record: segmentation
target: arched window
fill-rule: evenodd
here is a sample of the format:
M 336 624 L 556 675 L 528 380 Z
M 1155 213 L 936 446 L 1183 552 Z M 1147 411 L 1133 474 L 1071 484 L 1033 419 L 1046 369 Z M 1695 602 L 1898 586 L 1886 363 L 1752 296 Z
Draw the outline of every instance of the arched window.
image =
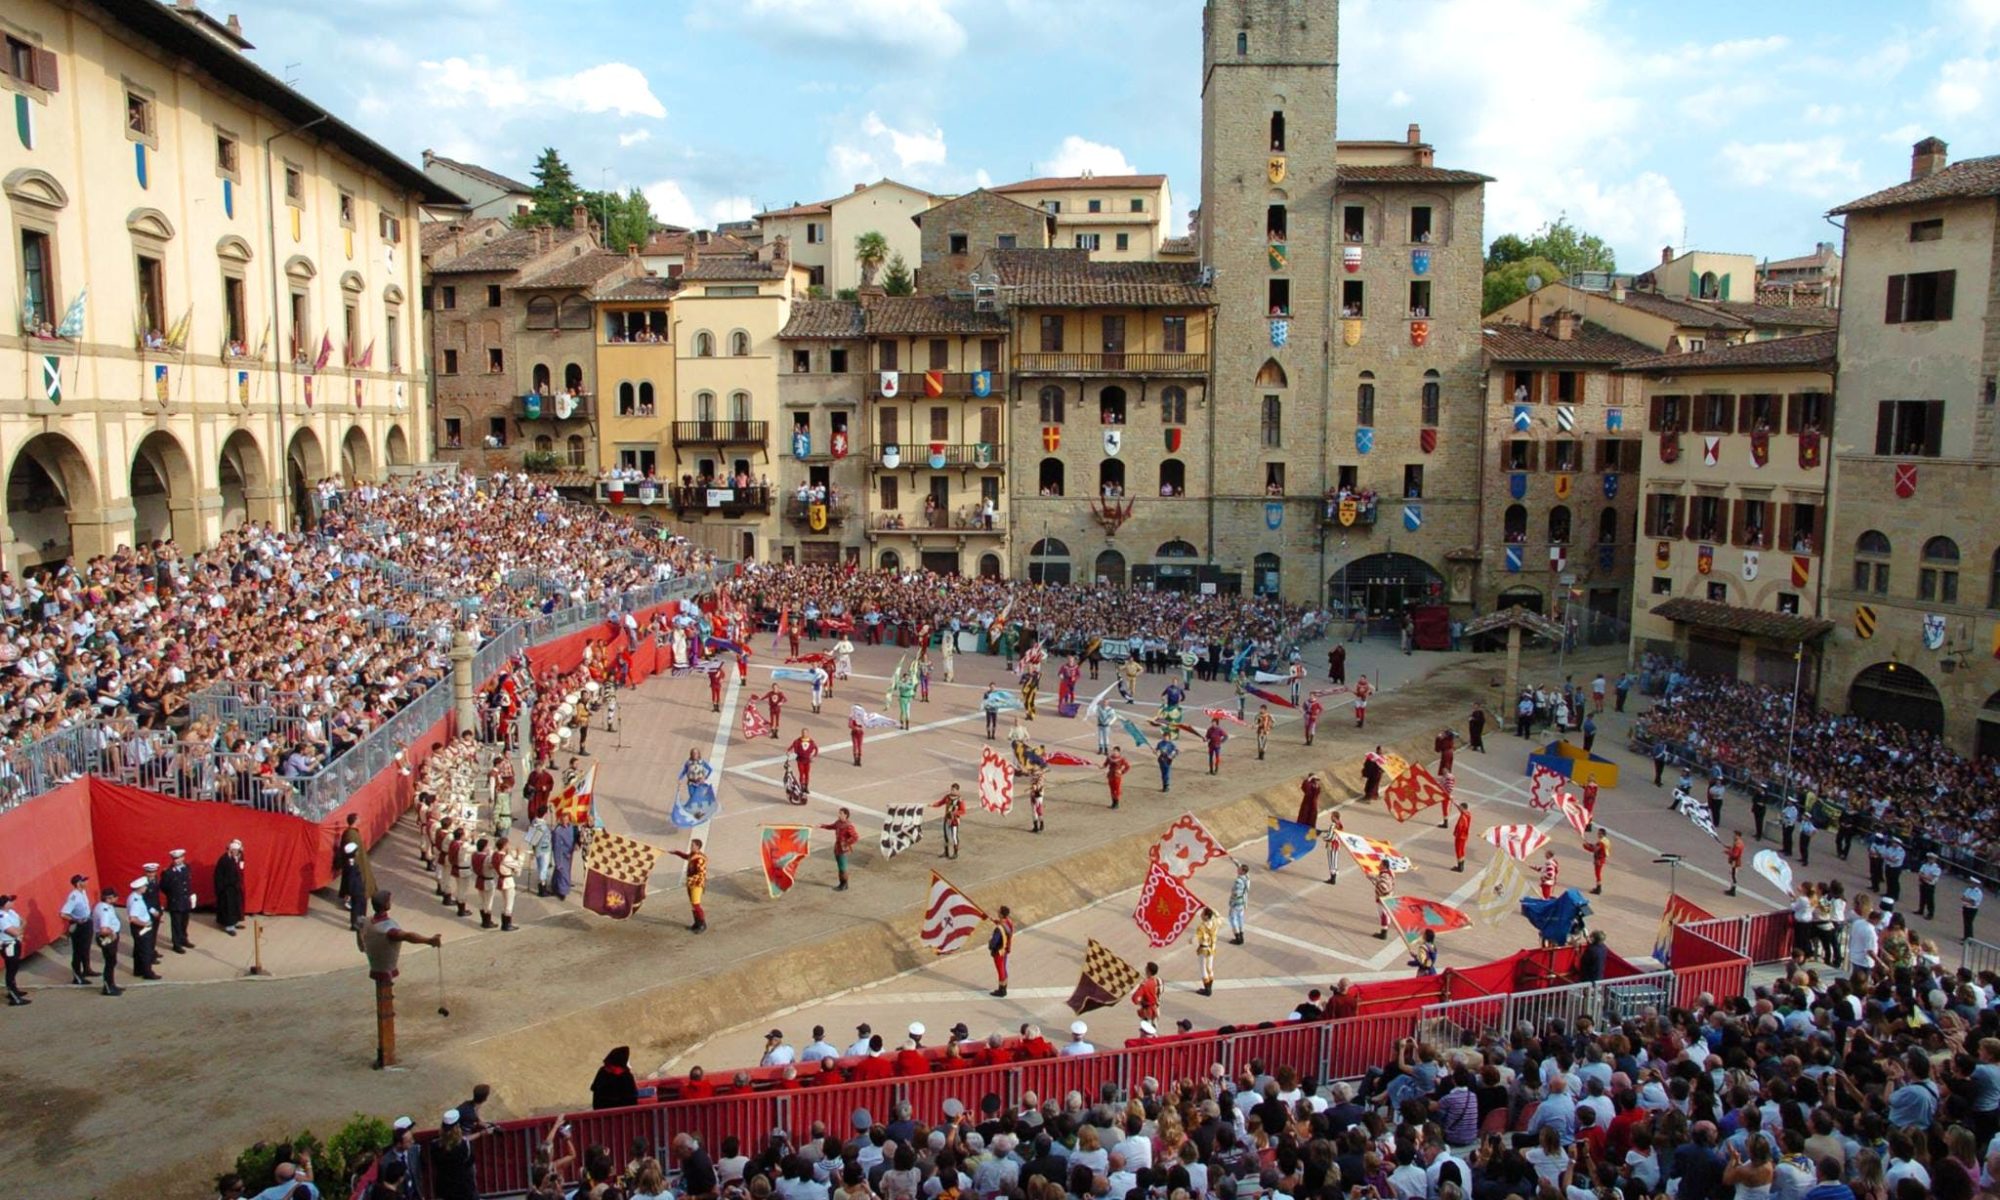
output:
M 1103 425 L 1123 425 L 1126 420 L 1126 394 L 1123 388 L 1115 386 L 1107 386 L 1100 390 L 1100 420 Z
M 547 395 L 550 390 L 552 377 L 550 367 L 545 363 L 538 363 L 533 366 L 531 373 L 532 390 L 538 394 Z
M 895 550 L 883 550 L 878 558 L 878 564 L 881 569 L 892 571 L 900 570 L 900 558 Z
M 695 332 L 693 343 L 693 357 L 713 357 L 715 352 L 713 335 L 709 331 L 704 330 Z
M 621 381 L 618 387 L 618 412 L 620 416 L 637 416 L 637 391 L 634 385 L 629 381 Z
M 730 356 L 743 357 L 750 355 L 750 338 L 746 331 L 738 330 L 730 334 L 729 340 Z
M 1572 523 L 1571 509 L 1564 505 L 1557 505 L 1550 510 L 1548 517 L 1548 540 L 1553 544 L 1566 544 L 1571 541 Z
M 549 296 L 537 296 L 529 300 L 526 309 L 526 328 L 531 329 L 554 329 L 557 324 L 558 313 L 556 300 Z
M 1069 548 L 1060 539 L 1046 538 L 1036 542 L 1031 549 L 1028 567 L 1029 579 L 1034 582 L 1067 584 L 1070 578 Z
M 534 443 L 535 451 L 542 454 L 552 454 L 554 449 L 554 442 L 552 436 L 545 434 L 536 436 Z
M 1356 424 L 1362 426 L 1372 426 L 1375 422 L 1375 405 L 1376 391 L 1373 372 L 1362 371 L 1357 389 Z
M 1032 557 L 1043 558 L 1069 558 L 1070 550 L 1061 539 L 1045 538 L 1035 542 L 1030 551 Z
M 1052 457 L 1045 457 L 1039 463 L 1039 494 L 1043 496 L 1059 497 L 1065 494 L 1065 466 L 1062 460 Z
M 1522 504 L 1513 504 L 1508 506 L 1503 515 L 1503 529 L 1505 540 L 1509 543 L 1518 543 L 1525 542 L 1527 533 L 1527 510 Z
M 583 371 L 579 363 L 571 362 L 564 365 L 564 386 L 566 391 L 581 394 L 585 391 Z
M 1441 379 L 1438 371 L 1433 369 L 1425 372 L 1422 388 L 1422 406 L 1421 423 L 1426 426 L 1436 426 L 1440 423 L 1441 393 Z
M 1281 558 L 1273 553 L 1266 552 L 1256 555 L 1253 561 L 1253 593 L 1259 596 L 1270 596 L 1279 594 L 1281 574 Z
M 1616 543 L 1618 535 L 1618 513 L 1616 509 L 1608 507 L 1601 510 L 1598 525 L 1598 541 L 1600 545 L 1612 545 Z
M 1107 498 L 1119 498 L 1125 496 L 1125 465 L 1122 459 L 1107 458 L 1101 461 L 1099 468 L 1099 484 L 1100 496 Z
M 713 392 L 701 391 L 694 396 L 695 406 L 695 416 L 696 420 L 705 424 L 713 422 L 716 418 L 716 398 Z
M 1186 425 L 1187 399 L 1185 389 L 1178 386 L 1169 386 L 1162 390 L 1160 408 L 1163 425 Z
M 594 328 L 593 307 L 590 301 L 581 296 L 571 296 L 562 301 L 560 315 L 561 328 L 571 330 L 588 330 Z
M 586 441 L 581 435 L 570 435 L 567 439 L 568 466 L 573 469 L 583 469 L 586 464 Z
M 1184 496 L 1186 491 L 1185 464 L 1178 459 L 1168 458 L 1161 461 L 1159 469 L 1159 495 L 1163 497 Z
M 1889 539 L 1879 531 L 1869 530 L 1857 537 L 1854 568 L 1854 591 L 1886 596 L 1888 591 L 1891 547 Z
M 1160 545 L 1156 550 L 1155 557 L 1166 559 L 1191 559 L 1200 557 L 1198 549 L 1192 544 L 1182 539 L 1176 539 Z
M 640 382 L 638 389 L 638 416 L 655 416 L 656 395 L 654 385 L 650 382 Z
M 1061 387 L 1054 385 L 1046 385 L 1039 392 L 1040 421 L 1046 424 L 1060 424 L 1064 422 L 1065 394 Z
M 1938 536 L 1927 540 L 1923 546 L 1918 589 L 1920 600 L 1952 604 L 1958 603 L 1958 566 L 1961 558 L 1956 544 L 1950 537 Z
M 1701 299 L 1720 299 L 1720 290 L 1718 276 L 1712 271 L 1705 272 L 1700 276 L 1698 286 Z
M 730 394 L 728 419 L 733 422 L 746 422 L 750 420 L 751 410 L 751 400 L 748 392 L 739 390 Z
M 1269 358 L 1260 368 L 1255 379 L 1256 386 L 1266 388 L 1283 388 L 1288 386 L 1288 377 L 1282 366 L 1273 358 Z

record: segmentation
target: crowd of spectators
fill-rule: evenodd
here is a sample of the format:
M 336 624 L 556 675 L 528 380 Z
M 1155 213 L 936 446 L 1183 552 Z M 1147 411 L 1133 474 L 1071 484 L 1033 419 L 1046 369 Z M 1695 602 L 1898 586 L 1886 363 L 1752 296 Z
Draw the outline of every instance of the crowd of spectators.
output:
M 318 490 L 320 519 L 310 532 L 288 533 L 256 521 L 228 531 L 209 550 L 187 555 L 172 541 L 156 541 L 77 564 L 0 577 L 0 743 L 15 748 L 92 720 L 99 742 L 117 758 L 150 757 L 160 741 L 131 735 L 171 728 L 179 742 L 239 753 L 242 770 L 266 777 L 311 774 L 444 676 L 452 632 L 465 627 L 484 639 L 527 616 L 600 599 L 707 564 L 701 551 L 597 510 L 568 504 L 526 476 L 501 475 L 476 486 L 469 477 Z M 191 713 L 190 698 L 206 689 L 223 689 L 287 716 L 282 736 L 252 736 Z
M 1866 818 L 1866 824 L 1892 832 L 1918 851 L 1936 847 L 1952 860 L 1991 863 L 2000 858 L 2000 761 L 1964 758 L 1934 734 L 1889 722 L 1819 711 L 1806 700 L 1793 720 L 1791 690 L 1650 665 L 1647 679 L 1660 681 L 1661 696 L 1635 724 L 1635 735 L 1649 745 L 1664 741 L 1685 759 L 1707 767 L 1720 767 L 1732 782 L 1798 796 L 1808 810 L 1818 806 Z

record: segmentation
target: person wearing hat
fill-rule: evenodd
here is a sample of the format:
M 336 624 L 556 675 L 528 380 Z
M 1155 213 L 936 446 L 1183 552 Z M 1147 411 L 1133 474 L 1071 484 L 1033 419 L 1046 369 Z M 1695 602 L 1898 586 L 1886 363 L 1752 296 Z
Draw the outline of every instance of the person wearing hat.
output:
M 213 874 L 215 911 L 218 926 L 230 936 L 234 936 L 243 928 L 244 906 L 244 850 L 241 840 L 231 840 L 225 852 L 216 862 Z
M 156 970 L 159 963 L 158 938 L 165 914 L 166 898 L 162 886 L 162 865 L 156 862 L 147 862 L 143 867 L 146 884 L 144 898 L 153 916 L 154 923 L 149 931 L 147 949 L 150 969 Z
M 459 1110 L 451 1109 L 442 1114 L 440 1130 L 430 1149 L 433 1160 L 433 1196 L 438 1200 L 477 1200 L 478 1193 L 474 1168 L 475 1160 L 471 1142 L 480 1135 L 478 1131 L 468 1133 L 462 1125 Z
M 170 850 L 170 865 L 160 878 L 160 886 L 169 920 L 172 953 L 183 954 L 194 946 L 188 936 L 188 927 L 193 910 L 198 902 L 185 849 Z
M 412 1200 L 420 1194 L 417 1189 L 422 1158 L 422 1149 L 415 1140 L 413 1119 L 403 1115 L 392 1123 L 392 1139 L 377 1158 L 378 1192 L 391 1174 L 398 1176 L 386 1192 L 380 1194 L 403 1200 Z
M 1973 940 L 1975 920 L 1984 899 L 1982 880 L 1976 875 L 1970 877 L 1961 897 L 1962 933 L 1963 940 L 1968 941 Z
M 857 1038 L 841 1057 L 856 1058 L 864 1057 L 871 1053 L 871 1043 L 872 1027 L 864 1021 L 856 1026 Z
M 1071 1040 L 1063 1046 L 1060 1052 L 1061 1056 L 1074 1056 L 1087 1055 L 1096 1053 L 1096 1047 L 1085 1039 L 1088 1032 L 1088 1025 L 1080 1019 L 1070 1025 Z
M 902 1076 L 921 1076 L 929 1073 L 930 1059 L 923 1049 L 923 1039 L 926 1034 L 926 1027 L 920 1022 L 912 1022 L 908 1027 L 908 1045 L 899 1049 L 894 1058 L 895 1074 Z
M 1936 891 L 1943 872 L 1936 853 L 1927 853 L 1917 872 L 1918 882 L 1918 900 L 1917 915 L 1922 918 L 1936 919 Z
M 15 897 L 10 894 L 0 894 L 0 965 L 4 965 L 5 995 L 9 1006 L 22 1006 L 32 1002 L 17 987 L 17 975 L 24 951 L 22 918 L 15 908 Z
M 157 980 L 162 977 L 154 970 L 157 959 L 156 941 L 158 909 L 149 903 L 147 896 L 151 883 L 150 876 L 141 876 L 131 881 L 126 902 L 126 915 L 132 929 L 132 974 L 141 979 Z M 158 864 L 147 864 L 150 873 Z
M 91 928 L 102 957 L 102 994 L 109 996 L 121 995 L 124 990 L 115 984 L 115 971 L 118 953 L 118 943 L 122 928 L 122 921 L 115 888 L 102 889 L 100 899 L 93 911 Z
M 516 931 L 512 916 L 517 887 L 516 881 L 520 867 L 519 857 L 512 850 L 509 836 L 502 834 L 497 840 L 489 858 L 489 866 L 495 880 L 494 887 L 501 912 L 500 929 L 505 932 Z
M 89 880 L 87 875 L 79 873 L 71 877 L 71 890 L 60 911 L 60 915 L 68 922 L 68 932 L 71 950 L 72 983 L 81 986 L 97 975 L 90 967 L 90 950 L 93 934 L 93 909 L 91 899 L 84 885 Z
M 782 1031 L 775 1028 L 767 1032 L 764 1051 L 760 1059 L 759 1067 L 778 1067 L 792 1064 L 796 1059 L 794 1048 L 784 1042 Z

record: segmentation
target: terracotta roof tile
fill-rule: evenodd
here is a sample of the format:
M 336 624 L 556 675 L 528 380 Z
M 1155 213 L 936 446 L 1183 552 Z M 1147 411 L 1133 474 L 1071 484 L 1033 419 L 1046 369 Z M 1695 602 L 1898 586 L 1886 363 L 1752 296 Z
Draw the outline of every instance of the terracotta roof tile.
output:
M 717 232 L 709 234 L 707 241 L 700 240 L 694 231 L 674 230 L 653 233 L 641 249 L 642 256 L 661 256 L 684 255 L 691 244 L 700 253 L 751 253 L 755 248 L 752 244 L 729 234 Z
M 1675 372 L 1752 370 L 1762 368 L 1794 368 L 1832 372 L 1836 363 L 1837 331 L 1828 330 L 1811 334 L 1739 343 L 1691 353 L 1654 355 L 1624 364 L 1624 369 L 1632 371 L 1671 371 Z
M 1838 310 L 1824 307 L 1794 307 L 1737 301 L 1703 301 L 1702 305 L 1735 317 L 1755 327 L 1805 327 L 1831 329 L 1838 324 Z
M 1751 326 L 1748 322 L 1693 301 L 1684 301 L 1641 290 L 1628 290 L 1623 301 L 1615 301 L 1631 308 L 1671 321 L 1680 326 L 1705 329 L 1748 330 Z
M 533 274 L 512 282 L 508 287 L 516 289 L 593 287 L 622 270 L 634 269 L 637 265 L 627 255 L 605 251 L 595 251 L 554 263 Z
M 1514 323 L 1485 327 L 1483 345 L 1488 359 L 1498 362 L 1533 362 L 1623 364 L 1652 356 L 1658 353 L 1652 347 L 1584 321 L 1578 325 L 1574 336 L 1568 340 L 1559 340 L 1547 329 L 1538 330 Z
M 481 217 L 464 222 L 436 221 L 423 222 L 419 227 L 420 253 L 426 256 L 431 256 L 449 244 L 455 234 L 461 237 L 468 247 L 476 247 L 491 239 L 480 237 L 490 227 L 503 225 L 499 218 Z
M 889 336 L 913 334 L 970 334 L 1003 333 L 1009 329 L 1009 321 L 1003 312 L 977 312 L 971 301 L 929 296 L 892 297 L 883 295 L 862 308 L 862 317 L 866 332 L 871 336 Z
M 651 274 L 621 281 L 611 281 L 603 288 L 594 293 L 594 299 L 609 301 L 635 301 L 669 299 L 679 290 L 679 280 Z
M 736 254 L 701 255 L 696 262 L 685 269 L 681 278 L 686 281 L 757 281 L 782 278 L 790 268 L 789 262 L 780 259 L 760 260 L 754 253 Z
M 830 212 L 830 201 L 817 202 L 798 204 L 757 214 L 758 219 L 795 217 L 799 216 L 824 215 Z
M 1162 239 L 1159 248 L 1159 253 L 1165 255 L 1181 255 L 1192 254 L 1196 252 L 1195 240 L 1192 235 L 1172 237 Z
M 432 268 L 432 274 L 457 274 L 511 272 L 547 252 L 540 244 L 538 231 L 534 229 L 520 229 L 509 232 L 466 253 Z M 561 229 L 554 231 L 555 237 L 552 248 L 565 245 L 587 234 Z
M 1156 188 L 1165 183 L 1167 177 L 1162 174 L 1133 174 L 1054 177 L 1038 177 L 1009 184 L 993 186 L 989 190 L 999 193 L 1079 190 L 1093 187 L 1116 188 Z
M 1085 249 L 1057 249 L 995 250 L 988 255 L 986 264 L 1000 274 L 1003 292 L 1010 304 L 1032 306 L 1209 306 L 1215 302 L 1212 288 L 1198 283 L 1199 267 L 1192 263 L 1147 261 L 1093 262 Z
M 787 325 L 779 333 L 779 338 L 810 338 L 833 339 L 860 338 L 864 333 L 861 305 L 855 301 L 810 299 L 793 303 Z
M 1922 179 L 1907 182 L 1869 194 L 1830 210 L 1833 215 L 1948 199 L 2000 196 L 2000 155 L 1961 160 Z
M 508 177 L 480 166 L 448 158 L 425 150 L 424 157 L 426 163 L 437 163 L 506 192 L 528 194 L 534 191 L 533 186 Z
M 1340 165 L 1336 167 L 1337 182 L 1341 184 L 1477 184 L 1493 181 L 1493 177 L 1470 171 L 1411 165 Z
M 1740 607 L 1722 603 L 1685 597 L 1677 597 L 1656 605 L 1651 610 L 1653 615 L 1678 623 L 1731 631 L 1755 637 L 1791 642 L 1810 641 L 1823 637 L 1836 626 L 1833 621 Z

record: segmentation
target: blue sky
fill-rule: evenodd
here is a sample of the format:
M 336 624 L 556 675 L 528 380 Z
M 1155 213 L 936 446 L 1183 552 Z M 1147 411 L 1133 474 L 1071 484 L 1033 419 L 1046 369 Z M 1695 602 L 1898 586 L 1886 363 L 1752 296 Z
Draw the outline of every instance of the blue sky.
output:
M 1198 201 L 1200 0 L 347 0 L 263 0 L 242 14 L 259 62 L 413 160 L 427 147 L 524 178 L 540 147 L 557 145 L 585 186 L 643 187 L 664 219 L 703 225 L 798 201 L 820 199 L 884 175 L 945 192 L 1042 173 L 1165 171 L 1181 213 Z M 1344 137 L 1396 137 L 1417 121 L 1443 164 L 1489 173 L 1486 236 L 1527 231 L 1560 214 L 1608 238 L 1624 266 L 1644 268 L 1667 243 L 1783 258 L 1839 236 L 1821 217 L 1830 205 L 1906 178 L 1910 142 L 1933 132 L 1950 142 L 1954 158 L 2000 152 L 2000 0 L 1346 0 L 1341 7 L 1340 129 Z

